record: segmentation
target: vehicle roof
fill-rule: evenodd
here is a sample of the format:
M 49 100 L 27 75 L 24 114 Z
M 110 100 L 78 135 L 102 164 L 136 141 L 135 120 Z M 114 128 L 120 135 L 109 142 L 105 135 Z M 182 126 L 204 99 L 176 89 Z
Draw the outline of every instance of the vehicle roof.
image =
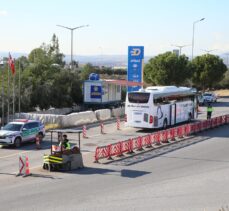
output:
M 145 92 L 152 93 L 155 99 L 156 98 L 172 96 L 180 96 L 195 95 L 195 94 L 192 90 L 192 88 L 186 87 L 167 86 L 150 86 L 152 87 L 148 87 L 145 89 L 141 89 L 138 91 L 136 92 Z
M 13 121 L 8 123 L 21 124 L 23 124 L 33 122 L 39 122 L 40 124 L 40 121 L 39 120 L 35 120 L 21 119 L 16 119 Z

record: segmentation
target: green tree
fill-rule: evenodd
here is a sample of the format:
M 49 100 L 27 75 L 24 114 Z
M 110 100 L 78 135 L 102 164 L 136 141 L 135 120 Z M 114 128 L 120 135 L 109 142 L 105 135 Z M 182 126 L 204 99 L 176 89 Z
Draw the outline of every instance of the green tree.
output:
M 90 73 L 96 73 L 96 69 L 92 66 L 93 65 L 89 63 L 87 64 L 83 67 L 81 71 L 80 78 L 82 80 L 88 80 Z
M 199 56 L 192 60 L 191 65 L 193 74 L 192 76 L 192 80 L 194 84 L 198 87 L 200 87 L 204 90 L 207 88 L 214 88 L 222 79 L 224 75 L 224 74 L 227 70 L 227 68 L 222 59 L 221 60 L 218 56 L 209 54 L 204 54 L 206 55 Z
M 184 85 L 186 81 L 191 75 L 190 69 L 188 63 L 188 58 L 184 55 L 178 56 L 175 54 L 171 52 L 167 52 L 163 54 L 162 54 L 150 59 L 148 63 L 145 65 L 144 72 L 144 78 L 145 82 L 155 85 Z

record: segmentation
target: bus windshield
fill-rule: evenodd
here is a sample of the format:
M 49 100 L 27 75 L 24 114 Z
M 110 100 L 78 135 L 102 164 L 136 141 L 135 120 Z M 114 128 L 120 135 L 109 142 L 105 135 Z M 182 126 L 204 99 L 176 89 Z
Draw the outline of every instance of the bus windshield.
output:
M 145 104 L 143 103 L 148 103 L 149 99 L 150 93 L 140 93 L 134 92 L 136 93 L 129 93 L 128 95 L 128 99 L 130 103 L 141 103 Z

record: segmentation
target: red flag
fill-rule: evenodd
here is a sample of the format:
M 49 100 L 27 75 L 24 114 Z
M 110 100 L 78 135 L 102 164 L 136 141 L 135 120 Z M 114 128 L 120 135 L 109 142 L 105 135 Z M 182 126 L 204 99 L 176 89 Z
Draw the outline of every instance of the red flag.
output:
M 15 67 L 14 62 L 12 58 L 10 52 L 9 54 L 8 63 L 12 72 L 13 76 L 15 73 Z

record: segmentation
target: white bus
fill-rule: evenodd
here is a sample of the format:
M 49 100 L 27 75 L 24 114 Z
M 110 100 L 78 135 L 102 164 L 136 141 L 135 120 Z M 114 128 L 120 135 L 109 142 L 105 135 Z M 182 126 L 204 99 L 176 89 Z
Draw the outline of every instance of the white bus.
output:
M 197 102 L 195 94 L 191 88 L 184 87 L 168 86 L 153 86 L 145 89 L 140 89 L 139 91 L 131 92 L 127 93 L 126 99 L 125 110 L 126 126 L 134 127 L 139 128 L 165 128 L 169 125 L 174 125 L 182 122 L 189 121 L 197 117 Z

